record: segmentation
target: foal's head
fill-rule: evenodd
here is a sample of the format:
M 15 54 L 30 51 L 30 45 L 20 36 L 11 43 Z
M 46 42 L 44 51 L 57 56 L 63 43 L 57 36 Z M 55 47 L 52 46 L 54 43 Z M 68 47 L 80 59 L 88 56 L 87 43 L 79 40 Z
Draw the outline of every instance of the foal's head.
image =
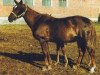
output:
M 18 2 L 15 0 L 13 1 L 17 4 L 13 7 L 13 9 L 11 13 L 8 18 L 9 22 L 12 22 L 17 19 L 24 16 L 27 10 L 27 6 L 25 4 L 24 5 L 22 0 L 19 2 Z

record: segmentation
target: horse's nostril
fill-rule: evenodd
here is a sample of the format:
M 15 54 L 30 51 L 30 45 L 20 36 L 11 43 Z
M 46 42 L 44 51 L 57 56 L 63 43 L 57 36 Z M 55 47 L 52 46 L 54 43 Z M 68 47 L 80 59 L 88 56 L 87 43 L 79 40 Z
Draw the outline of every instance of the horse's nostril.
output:
M 10 18 L 8 16 L 8 20 L 10 23 Z
M 8 18 L 8 22 L 10 20 L 9 16 Z
M 8 16 L 8 21 L 11 22 L 12 22 L 11 18 L 9 17 Z

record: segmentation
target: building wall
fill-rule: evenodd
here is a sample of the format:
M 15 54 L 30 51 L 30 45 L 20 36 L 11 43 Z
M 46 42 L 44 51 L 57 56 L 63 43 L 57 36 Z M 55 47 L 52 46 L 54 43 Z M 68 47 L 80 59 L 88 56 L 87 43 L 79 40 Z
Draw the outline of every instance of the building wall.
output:
M 48 13 L 54 16 L 58 15 L 57 16 L 57 17 L 61 17 L 75 15 L 80 15 L 92 18 L 97 18 L 99 13 L 100 13 L 100 0 L 96 0 L 92 3 L 91 4 L 91 0 L 82 0 L 84 1 L 80 0 L 68 0 L 68 6 L 66 7 L 59 7 L 58 4 L 58 0 L 52 0 L 52 6 L 50 8 L 41 6 L 38 2 L 36 5 L 35 7 L 34 5 L 34 9 L 39 12 L 44 13 Z
M 59 5 L 59 0 L 51 0 L 51 7 L 48 7 L 42 6 L 42 0 L 34 0 L 33 2 L 33 6 L 31 6 L 31 8 L 41 13 L 48 14 L 49 14 L 55 17 L 63 17 L 76 15 L 80 15 L 85 16 L 92 19 L 97 20 L 98 16 L 100 12 L 100 0 L 67 0 L 68 2 L 67 1 L 67 6 L 65 7 L 59 7 L 58 3 Z M 0 0 L 0 17 L 6 17 L 11 13 L 13 5 L 12 7 L 12 5 L 10 6 L 3 5 L 3 0 Z

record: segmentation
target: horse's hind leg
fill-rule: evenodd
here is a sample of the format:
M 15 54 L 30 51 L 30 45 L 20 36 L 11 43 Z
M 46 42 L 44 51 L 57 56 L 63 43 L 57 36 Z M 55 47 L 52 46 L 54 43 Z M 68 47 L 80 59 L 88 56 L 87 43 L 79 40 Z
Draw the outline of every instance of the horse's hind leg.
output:
M 89 66 L 91 66 L 90 71 L 90 73 L 93 73 L 96 67 L 95 58 L 95 50 L 91 48 L 88 48 L 88 50 L 90 57 L 90 61 Z
M 86 51 L 85 47 L 84 49 L 79 47 L 78 50 L 79 48 L 79 55 L 76 63 L 77 67 L 80 67 L 80 63 L 81 64 Z
M 86 43 L 84 39 L 80 38 L 79 38 L 77 42 L 79 54 L 78 58 L 76 63 L 77 67 L 80 67 L 80 63 L 81 64 L 86 51 Z M 72 67 L 75 68 L 76 70 L 76 67 Z
M 89 29 L 91 29 L 88 34 L 87 39 L 88 37 L 87 44 L 87 49 L 89 53 L 90 57 L 90 61 L 89 65 L 91 68 L 90 69 L 90 73 L 93 73 L 96 67 L 95 58 L 95 53 L 96 39 L 96 32 L 94 27 L 92 25 L 91 28 Z

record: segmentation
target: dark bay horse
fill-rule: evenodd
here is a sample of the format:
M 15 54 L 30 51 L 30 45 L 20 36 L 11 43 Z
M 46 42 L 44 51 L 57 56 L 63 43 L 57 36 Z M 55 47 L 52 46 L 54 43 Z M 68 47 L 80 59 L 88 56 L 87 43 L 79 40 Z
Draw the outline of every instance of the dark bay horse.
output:
M 94 72 L 95 67 L 96 69 L 95 56 L 95 50 L 96 34 L 95 29 L 90 19 L 86 18 L 87 17 L 78 16 L 74 16 L 62 18 L 55 18 L 49 15 L 45 14 L 41 14 L 29 8 L 27 5 L 23 4 L 23 1 L 21 0 L 19 3 L 15 0 L 14 0 L 16 4 L 13 8 L 13 10 L 9 16 L 8 18 L 9 22 L 12 22 L 17 19 L 23 17 L 26 22 L 31 29 L 34 37 L 39 41 L 44 55 L 45 61 L 45 67 L 43 67 L 43 70 L 47 70 L 51 69 L 51 65 L 52 61 L 51 60 L 49 51 L 48 46 L 48 42 L 54 42 L 56 44 L 57 48 L 57 63 L 59 63 L 59 50 L 61 49 L 65 59 L 65 67 L 68 63 L 68 60 L 66 54 L 66 52 L 64 48 L 64 44 L 67 43 L 75 42 L 76 41 L 78 46 L 79 54 L 77 62 L 77 66 L 80 66 L 81 63 L 83 58 L 86 51 L 86 49 L 89 53 L 90 57 L 90 62 L 89 64 L 91 68 L 90 67 L 90 72 Z

